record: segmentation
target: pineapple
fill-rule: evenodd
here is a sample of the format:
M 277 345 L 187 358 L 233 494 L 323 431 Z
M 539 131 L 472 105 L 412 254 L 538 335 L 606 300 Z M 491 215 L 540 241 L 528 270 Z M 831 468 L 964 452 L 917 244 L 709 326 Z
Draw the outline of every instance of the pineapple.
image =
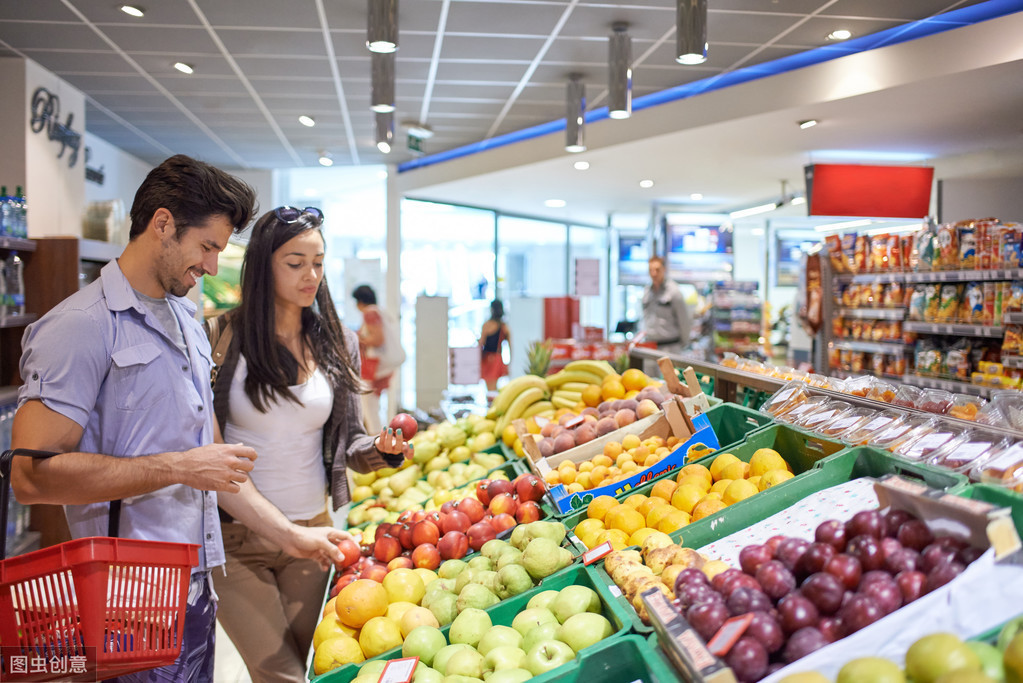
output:
M 542 377 L 546 376 L 550 363 L 552 351 L 552 344 L 547 340 L 532 343 L 528 346 L 525 373 L 535 375 Z

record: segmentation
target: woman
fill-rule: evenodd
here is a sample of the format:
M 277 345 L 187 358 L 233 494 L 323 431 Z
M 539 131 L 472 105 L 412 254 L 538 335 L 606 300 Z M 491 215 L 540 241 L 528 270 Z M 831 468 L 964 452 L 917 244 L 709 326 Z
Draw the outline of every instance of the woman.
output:
M 412 447 L 388 429 L 375 438 L 363 432 L 359 393 L 360 362 L 356 335 L 342 326 L 334 308 L 323 272 L 324 242 L 321 232 L 322 213 L 314 208 L 281 207 L 262 216 L 254 225 L 242 266 L 240 306 L 208 324 L 217 370 L 214 388 L 214 409 L 226 443 L 242 442 L 256 449 L 259 456 L 250 475 L 257 488 L 295 523 L 305 525 L 330 524 L 326 498 L 329 489 L 335 510 L 349 501 L 346 467 L 361 472 L 397 465 L 412 453 Z M 306 681 L 305 659 L 317 624 L 328 577 L 315 562 L 293 559 L 221 511 L 227 572 L 214 572 L 214 587 L 220 598 L 218 619 L 238 649 L 253 681 Z
M 380 397 L 389 387 L 394 368 L 381 367 L 381 355 L 387 341 L 383 313 L 379 308 L 375 291 L 369 285 L 360 285 L 353 290 L 352 295 L 364 322 L 358 331 L 360 354 L 363 359 L 361 374 L 368 390 L 362 394 L 364 418 L 367 430 L 376 432 L 380 427 Z
M 486 383 L 488 391 L 496 391 L 498 378 L 506 376 L 508 372 L 502 356 L 502 345 L 506 342 L 510 344 L 510 337 L 507 326 L 503 321 L 504 309 L 501 301 L 495 299 L 490 303 L 491 317 L 483 324 L 480 341 L 481 351 L 481 376 Z

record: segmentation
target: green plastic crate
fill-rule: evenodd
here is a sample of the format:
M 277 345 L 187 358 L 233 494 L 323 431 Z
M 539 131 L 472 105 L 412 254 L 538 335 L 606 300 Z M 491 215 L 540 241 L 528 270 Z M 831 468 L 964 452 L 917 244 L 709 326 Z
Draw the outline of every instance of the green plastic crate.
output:
M 1018 533 L 1023 537 L 1023 495 L 996 485 L 986 484 L 971 484 L 954 493 L 960 496 L 993 504 L 1002 507 L 1010 508 L 1013 521 Z
M 709 409 L 706 414 L 721 446 L 718 452 L 728 452 L 731 447 L 746 439 L 748 435 L 761 429 L 773 423 L 773 417 L 734 403 L 726 403 L 722 401 Z
M 816 468 L 828 471 L 837 483 L 866 476 L 879 478 L 889 474 L 895 474 L 905 478 L 920 481 L 929 487 L 954 493 L 964 488 L 968 483 L 968 479 L 964 476 L 939 467 L 900 458 L 885 450 L 866 446 L 859 446 L 850 448 L 827 458 L 817 463 Z
M 639 683 L 676 683 L 680 678 L 661 650 L 655 638 L 633 634 L 623 636 L 616 640 L 607 639 L 589 648 L 587 652 L 573 662 L 529 680 L 538 683 L 591 683 L 597 681 L 614 681 Z
M 592 569 L 579 564 L 575 564 L 544 579 L 536 587 L 519 595 L 509 598 L 486 610 L 490 616 L 493 624 L 510 626 L 515 616 L 519 614 L 533 596 L 545 590 L 559 590 L 571 585 L 583 585 L 595 590 L 601 598 L 603 615 L 609 620 L 615 631 L 610 637 L 577 653 L 577 660 L 549 672 L 544 676 L 554 676 L 592 653 L 627 634 L 631 623 L 631 617 L 621 604 L 611 596 L 603 582 L 598 579 Z M 309 679 L 320 683 L 347 683 L 355 678 L 360 665 L 349 664 L 315 677 L 310 667 L 308 674 Z M 393 659 L 401 656 L 400 646 L 371 659 Z M 450 629 L 450 624 L 441 628 L 446 638 Z M 552 677 L 544 680 L 560 680 Z

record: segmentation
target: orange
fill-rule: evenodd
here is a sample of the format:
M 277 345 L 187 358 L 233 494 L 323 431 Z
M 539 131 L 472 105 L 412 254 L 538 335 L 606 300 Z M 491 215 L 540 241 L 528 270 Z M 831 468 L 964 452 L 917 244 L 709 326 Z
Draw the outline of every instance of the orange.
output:
M 714 483 L 710 490 L 711 493 L 718 493 L 723 494 L 724 490 L 732 483 L 733 479 L 720 479 Z
M 418 604 L 415 603 L 404 601 L 398 601 L 390 603 L 384 616 L 398 623 L 407 611 Z
M 621 550 L 629 546 L 629 535 L 618 529 L 607 529 L 599 533 L 596 540 L 596 546 L 610 540 L 613 550 Z
M 587 518 L 604 520 L 608 512 L 620 505 L 619 501 L 612 496 L 602 495 L 594 498 L 587 506 Z
M 578 482 L 573 482 L 567 485 L 566 489 L 568 493 L 579 493 L 585 490 L 582 484 Z
M 665 453 L 661 453 L 659 448 L 658 451 L 653 452 L 649 454 L 643 462 L 643 467 L 647 468 L 651 467 L 659 462 L 667 453 L 665 448 Z
M 637 368 L 629 368 L 622 374 L 621 381 L 625 389 L 630 391 L 643 389 L 648 384 L 649 379 L 645 373 Z
M 627 399 L 631 399 L 636 397 L 639 393 L 639 390 L 627 390 L 623 398 Z
M 357 579 L 342 589 L 338 594 L 338 599 L 335 604 L 338 617 L 343 624 L 355 628 L 362 628 L 371 618 L 383 616 L 386 612 L 389 601 L 387 592 L 381 583 L 367 579 Z
M 314 649 L 319 648 L 320 644 L 327 639 L 343 636 L 354 637 L 358 630 L 346 626 L 340 622 L 335 614 L 327 614 L 319 623 L 314 631 L 313 640 L 313 645 Z
M 560 483 L 567 485 L 566 486 L 571 484 L 576 480 L 577 472 L 574 467 L 559 467 Z
M 590 473 L 590 481 L 593 488 L 599 487 L 608 475 L 608 468 L 602 465 L 598 465 L 593 468 Z
M 647 526 L 656 529 L 659 522 L 664 518 L 669 515 L 675 508 L 668 504 L 656 505 L 647 513 L 645 520 Z
M 759 483 L 759 490 L 764 490 L 794 477 L 791 471 L 780 469 L 766 471 L 761 477 Z
M 501 438 L 504 444 L 510 447 L 518 437 L 518 435 L 513 425 L 509 424 L 504 429 L 501 434 Z
M 725 504 L 730 505 L 756 494 L 758 490 L 757 486 L 744 479 L 737 479 L 728 486 L 723 493 L 722 500 Z
M 661 498 L 670 502 L 671 497 L 678 485 L 678 484 L 669 478 L 665 478 L 655 483 L 650 492 L 650 496 Z
M 336 600 L 336 596 L 329 598 L 326 603 L 322 611 L 321 617 L 325 617 L 329 614 L 336 616 L 336 611 L 335 606 Z
M 687 484 L 678 486 L 674 492 L 670 502 L 672 506 L 687 513 L 691 513 L 696 504 L 705 494 L 705 492 L 691 485 Z
M 540 426 L 536 421 L 535 416 L 531 416 L 525 419 L 525 424 L 527 432 L 531 434 L 539 434 L 541 430 Z M 514 431 L 514 426 L 512 425 L 513 429 Z
M 711 490 L 712 483 L 710 479 L 699 475 L 683 475 L 677 478 L 676 482 L 679 487 L 687 485 L 705 492 Z
M 618 467 L 622 467 L 627 462 L 634 462 L 632 454 L 628 452 L 623 452 L 617 456 L 615 463 Z
M 419 606 L 414 606 L 406 611 L 399 621 L 399 627 L 403 639 L 415 628 L 422 625 L 432 626 L 440 629 L 440 625 L 436 617 L 429 609 Z
M 590 385 L 585 387 L 581 393 L 581 397 L 584 404 L 589 407 L 596 407 L 602 402 L 602 396 L 601 387 L 597 385 Z
M 602 378 L 602 385 L 612 381 L 621 381 L 621 375 L 615 372 L 611 372 L 607 374 Z
M 579 485 L 584 491 L 593 487 L 591 481 L 591 473 L 588 471 L 580 471 L 577 475 L 574 483 Z
M 751 476 L 763 475 L 768 471 L 776 469 L 786 469 L 787 463 L 776 450 L 766 448 L 756 450 L 750 460 L 750 472 Z
M 623 473 L 627 475 L 630 475 L 640 470 L 640 466 L 635 462 L 630 460 L 623 463 L 621 468 Z
M 656 506 L 665 504 L 665 502 L 662 498 L 656 497 L 650 497 L 644 501 L 639 505 L 634 508 L 645 517 L 652 508 Z
M 320 675 L 338 667 L 352 663 L 359 663 L 365 661 L 365 656 L 362 651 L 359 642 L 350 636 L 343 635 L 324 640 L 315 651 L 313 663 L 314 674 Z
M 425 593 L 425 586 L 420 576 L 409 568 L 398 568 L 388 572 L 381 583 L 386 590 L 389 602 L 396 602 L 403 601 L 418 605 L 421 601 Z
M 395 647 L 401 646 L 403 641 L 399 625 L 392 620 L 385 617 L 373 617 L 362 627 L 359 637 L 359 644 L 365 656 L 372 658 Z
M 640 493 L 636 493 L 629 496 L 623 501 L 623 505 L 636 509 L 640 505 L 648 499 L 647 495 Z
M 609 512 L 605 520 L 605 524 L 608 528 L 617 529 L 623 532 L 628 536 L 644 526 L 645 526 L 645 520 L 643 516 L 633 508 L 625 505 L 622 505 Z
M 623 399 L 627 390 L 620 381 L 613 379 L 603 384 L 601 390 L 601 396 L 603 400 Z
M 600 519 L 587 518 L 578 523 L 573 530 L 576 536 L 588 548 L 595 547 L 597 537 L 605 528 Z
M 726 507 L 725 503 L 719 500 L 709 499 L 705 499 L 700 502 L 693 508 L 692 517 L 692 521 L 697 521 L 722 510 Z
M 544 474 L 544 478 L 545 482 L 548 486 L 553 486 L 561 483 L 560 474 L 557 469 L 552 469 Z
M 592 461 L 584 461 L 579 463 L 577 469 L 579 473 L 588 472 L 592 471 L 595 465 Z
M 705 465 L 693 463 L 686 465 L 681 469 L 681 473 L 688 475 L 696 475 L 703 476 L 710 482 L 712 482 L 713 478 L 711 471 Z
M 690 515 L 678 509 L 673 509 L 659 521 L 657 526 L 657 530 L 669 534 L 682 528 L 690 523 Z
M 632 534 L 629 538 L 628 543 L 632 546 L 642 546 L 643 541 L 651 534 L 656 532 L 656 529 L 648 527 L 643 527 Z
M 516 438 L 514 442 L 512 447 L 515 454 L 519 457 L 525 457 L 524 447 L 520 439 Z
M 651 449 L 644 445 L 641 444 L 630 450 L 634 461 L 639 462 L 644 461 L 649 454 Z
M 712 476 L 715 481 L 721 479 L 721 472 L 726 466 L 735 462 L 739 462 L 738 458 L 732 454 L 728 453 L 724 453 L 717 456 L 711 464 L 709 469 Z
M 734 480 L 745 479 L 749 472 L 749 466 L 746 462 L 738 461 L 729 464 L 722 468 L 720 474 L 720 479 L 730 479 Z

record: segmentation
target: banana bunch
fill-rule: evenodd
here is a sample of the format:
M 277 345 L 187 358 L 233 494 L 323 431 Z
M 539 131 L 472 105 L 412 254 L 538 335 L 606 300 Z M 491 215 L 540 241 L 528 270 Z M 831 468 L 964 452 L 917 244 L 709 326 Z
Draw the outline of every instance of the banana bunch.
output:
M 524 419 L 554 409 L 549 399 L 549 390 L 544 378 L 535 375 L 527 374 L 512 380 L 499 391 L 487 413 L 488 418 L 496 420 L 495 433 L 501 434 L 507 425 L 520 418 Z
M 547 385 L 552 391 L 551 402 L 555 408 L 563 408 L 574 409 L 582 400 L 582 392 L 589 386 L 593 385 L 600 386 L 605 376 L 613 371 L 611 365 L 605 361 L 589 360 L 576 360 L 568 363 L 564 369 L 546 378 Z

